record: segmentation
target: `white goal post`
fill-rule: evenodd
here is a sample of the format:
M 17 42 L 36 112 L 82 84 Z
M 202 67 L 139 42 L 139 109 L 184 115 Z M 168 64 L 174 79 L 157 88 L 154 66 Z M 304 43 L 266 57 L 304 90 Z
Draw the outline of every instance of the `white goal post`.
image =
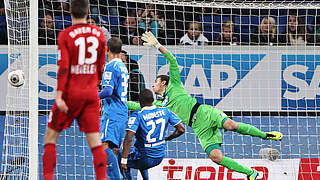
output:
M 7 87 L 6 104 L 6 114 L 4 126 L 4 132 L 1 168 L 1 177 L 7 179 L 31 179 L 38 179 L 38 93 L 38 34 L 38 1 L 18 1 L 4 0 L 5 7 L 8 39 L 8 49 L 7 53 L 8 59 L 8 72 L 19 69 L 24 72 L 25 82 L 21 87 L 13 87 L 8 83 Z

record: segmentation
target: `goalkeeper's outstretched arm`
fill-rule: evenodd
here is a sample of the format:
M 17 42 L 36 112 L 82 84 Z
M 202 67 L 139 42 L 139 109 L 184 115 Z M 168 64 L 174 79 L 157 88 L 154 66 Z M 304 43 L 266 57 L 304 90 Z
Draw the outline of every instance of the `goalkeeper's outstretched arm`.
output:
M 158 50 L 164 55 L 168 53 L 168 51 L 165 47 L 161 45 L 158 49 Z
M 143 43 L 144 46 L 152 47 L 152 46 L 158 49 L 163 55 L 168 53 L 168 50 L 158 42 L 157 38 L 151 33 L 153 32 L 147 31 L 149 32 L 145 32 L 142 36 L 142 40 L 146 42 Z
M 160 44 L 155 36 L 150 32 L 145 32 L 142 36 L 141 40 L 142 39 L 144 41 L 143 45 L 145 46 L 154 47 L 158 49 L 168 61 L 170 65 L 169 69 L 170 73 L 170 82 L 182 87 L 181 84 L 180 72 L 179 69 L 178 64 L 176 59 L 171 52 L 168 51 L 165 47 Z

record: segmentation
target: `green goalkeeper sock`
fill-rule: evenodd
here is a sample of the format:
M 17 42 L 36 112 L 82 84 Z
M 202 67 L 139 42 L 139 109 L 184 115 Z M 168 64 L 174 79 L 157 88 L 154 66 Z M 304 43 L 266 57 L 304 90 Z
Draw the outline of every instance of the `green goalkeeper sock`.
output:
M 229 169 L 230 170 L 241 173 L 245 174 L 249 176 L 254 172 L 249 168 L 238 163 L 232 159 L 227 157 L 223 156 L 222 160 L 220 164 L 221 165 Z
M 266 133 L 251 125 L 242 123 L 238 123 L 238 129 L 235 131 L 237 132 L 244 135 L 250 135 L 254 137 L 266 138 Z

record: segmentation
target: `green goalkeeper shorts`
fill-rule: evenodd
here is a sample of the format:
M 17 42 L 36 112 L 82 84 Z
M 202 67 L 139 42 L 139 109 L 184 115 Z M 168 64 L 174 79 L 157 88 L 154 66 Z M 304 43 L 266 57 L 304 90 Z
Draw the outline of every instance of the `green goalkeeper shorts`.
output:
M 202 147 L 204 150 L 211 145 L 218 144 L 222 144 L 222 137 L 221 133 L 218 129 L 224 129 L 223 127 L 223 123 L 229 118 L 226 114 L 221 111 L 220 110 L 208 105 L 202 104 L 198 109 L 196 113 L 196 118 L 192 125 L 192 129 L 193 129 L 200 142 Z

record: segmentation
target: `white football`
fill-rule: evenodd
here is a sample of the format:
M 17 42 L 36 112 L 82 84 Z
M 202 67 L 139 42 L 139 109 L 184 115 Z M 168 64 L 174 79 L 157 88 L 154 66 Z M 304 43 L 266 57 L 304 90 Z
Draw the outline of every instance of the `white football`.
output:
M 11 85 L 15 87 L 19 87 L 23 85 L 25 81 L 24 76 L 24 72 L 21 70 L 17 70 L 10 72 L 8 75 L 8 80 Z
M 267 159 L 271 161 L 274 161 L 278 159 L 280 154 L 280 153 L 277 149 L 269 148 L 261 148 L 259 152 L 261 160 L 262 159 Z

